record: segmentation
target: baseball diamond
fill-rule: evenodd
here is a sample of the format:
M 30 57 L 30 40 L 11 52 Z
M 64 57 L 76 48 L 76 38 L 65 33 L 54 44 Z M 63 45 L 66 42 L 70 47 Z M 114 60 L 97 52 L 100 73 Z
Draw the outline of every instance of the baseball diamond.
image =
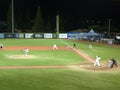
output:
M 82 64 L 78 65 L 73 65 L 69 66 L 71 65 L 67 66 L 0 66 L 0 69 L 5 69 L 10 68 L 10 69 L 14 68 L 18 69 L 17 68 L 21 69 L 19 68 L 84 68 L 90 70 L 107 70 L 108 69 L 106 65 L 105 64 L 100 68 L 95 68 L 90 64 L 94 62 L 94 59 L 87 55 L 86 56 L 86 52 L 85 54 L 84 52 L 79 50 L 79 49 L 71 47 L 71 46 L 69 46 L 70 48 L 69 49 L 64 46 L 58 46 L 59 50 L 71 50 L 75 52 L 77 54 L 84 58 L 86 58 L 84 59 L 88 61 L 86 62 L 90 62 L 86 64 L 88 65 L 84 64 L 86 65 L 83 64 L 82 66 Z M 52 46 L 6 46 L 5 45 L 4 50 L 20 50 L 26 47 L 30 49 L 31 50 L 52 50 Z M 29 55 L 27 56 L 19 54 L 15 54 L 17 55 L 12 55 L 7 57 L 9 58 L 17 60 L 22 59 L 24 60 L 29 59 L 33 59 L 38 57 L 34 55 Z
M 119 83 L 120 77 L 119 57 L 120 59 L 119 50 L 119 45 L 112 45 L 104 44 L 96 42 L 89 42 L 80 40 L 58 39 L 0 39 L 0 42 L 4 44 L 4 48 L 0 50 L 0 82 L 0 89 L 3 90 L 56 90 L 91 90 L 102 90 L 108 90 L 106 89 L 113 90 L 119 90 L 120 86 Z M 114 67 L 110 68 L 108 67 L 109 63 L 110 62 L 108 62 L 111 57 L 115 59 L 117 61 L 118 67 Z M 94 63 L 96 56 L 100 56 L 101 58 L 100 62 L 101 66 L 94 66 Z M 23 51 L 23 49 L 27 49 L 25 48 L 29 49 L 29 51 L 26 56 Z M 58 48 L 53 50 L 53 45 L 56 44 Z M 88 44 L 92 44 L 92 48 L 88 48 Z M 74 42 L 76 45 L 76 47 L 73 47 Z
M 30 49 L 31 50 L 52 50 L 52 47 L 50 46 L 7 46 L 3 48 L 5 49 L 3 50 L 21 50 L 21 49 L 26 47 Z M 68 49 L 64 46 L 59 46 L 59 48 L 58 46 L 59 50 L 72 50 L 84 58 L 90 62 L 93 62 L 93 59 L 92 59 L 84 54 L 84 53 L 78 50 L 71 47 Z M 24 56 L 26 55 L 12 55 L 7 58 L 16 59 L 27 59 L 36 58 L 36 56 L 32 55 Z M 15 66 L 17 67 L 14 66 L 9 67 L 11 66 L 9 66 L 7 67 L 3 66 L 5 67 L 0 67 L 1 68 L 47 68 L 47 66 L 20 66 L 22 67 L 18 66 L 19 67 Z M 68 68 L 68 66 L 48 66 L 48 68 Z M 83 66 L 77 66 L 80 67 L 85 67 Z

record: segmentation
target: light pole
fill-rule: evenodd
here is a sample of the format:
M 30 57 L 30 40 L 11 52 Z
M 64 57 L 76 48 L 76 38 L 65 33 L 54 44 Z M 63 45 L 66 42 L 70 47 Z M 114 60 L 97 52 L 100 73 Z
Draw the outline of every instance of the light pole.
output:
M 59 14 L 57 14 L 56 19 L 56 31 L 57 37 L 58 39 L 59 31 Z
M 12 33 L 14 33 L 14 1 L 12 0 L 12 18 L 11 16 L 12 22 Z
M 111 24 L 111 19 L 108 19 L 108 35 L 107 35 L 109 38 L 110 34 Z

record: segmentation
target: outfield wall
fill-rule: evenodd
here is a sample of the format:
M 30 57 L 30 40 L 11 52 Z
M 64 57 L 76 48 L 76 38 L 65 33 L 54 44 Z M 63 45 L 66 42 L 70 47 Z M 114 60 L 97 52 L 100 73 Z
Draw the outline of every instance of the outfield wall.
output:
M 56 39 L 57 38 L 62 39 L 66 39 L 81 40 L 90 40 L 92 39 L 88 37 L 87 34 L 88 33 L 75 33 L 71 32 L 73 33 L 58 33 L 60 34 L 52 33 L 0 33 L 0 39 L 9 38 L 17 38 L 22 39 L 26 38 L 27 39 L 31 38 L 40 39 L 44 39 L 42 38 L 47 39 Z M 91 41 L 100 41 L 100 38 L 102 37 L 98 36 L 100 37 L 96 36 L 92 36 L 93 38 L 92 37 L 93 40 Z
M 8 38 L 22 38 L 20 39 L 25 38 L 34 38 L 38 39 L 36 38 L 41 39 L 43 38 L 48 39 L 46 38 L 50 39 L 61 38 L 68 38 L 68 37 L 67 33 L 59 33 L 58 35 L 54 33 L 0 33 L 0 37 L 1 39 Z
M 0 38 L 39 38 L 37 39 L 42 38 L 51 38 L 49 39 L 56 38 L 65 38 L 77 40 L 82 40 L 80 39 L 88 40 L 89 39 L 87 35 L 86 37 L 87 33 L 58 33 L 60 34 L 52 33 L 0 33 Z
M 57 38 L 62 39 L 66 39 L 81 40 L 89 40 L 89 38 L 85 35 L 88 33 L 58 33 L 60 34 L 52 33 L 0 33 L 0 39 L 10 38 L 21 39 L 25 39 L 23 38 L 27 39 L 31 39 L 29 38 L 33 39 L 31 38 L 38 39 L 56 39 Z M 101 37 L 97 38 L 94 38 L 94 41 L 97 42 L 103 42 L 109 44 L 113 44 L 114 40 L 112 39 L 113 40 L 109 39 L 106 40 L 105 38 L 105 40 Z

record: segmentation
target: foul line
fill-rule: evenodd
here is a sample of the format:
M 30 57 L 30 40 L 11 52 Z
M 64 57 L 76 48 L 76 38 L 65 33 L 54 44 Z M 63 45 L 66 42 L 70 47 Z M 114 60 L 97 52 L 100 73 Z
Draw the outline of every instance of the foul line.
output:
M 80 55 L 81 56 L 93 63 L 95 61 L 93 59 L 89 57 L 86 53 L 76 48 L 74 48 L 64 41 L 60 39 L 61 43 L 62 42 L 69 47 L 74 51 Z

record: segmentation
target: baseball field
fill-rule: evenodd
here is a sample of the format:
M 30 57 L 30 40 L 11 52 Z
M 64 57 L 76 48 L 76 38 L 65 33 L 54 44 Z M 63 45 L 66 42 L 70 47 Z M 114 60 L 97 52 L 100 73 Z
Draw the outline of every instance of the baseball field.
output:
M 0 50 L 0 90 L 119 90 L 120 86 L 120 70 L 119 66 L 120 62 L 120 46 L 118 45 L 111 45 L 100 43 L 81 41 L 62 39 L 0 39 L 0 43 L 4 44 L 4 48 Z M 108 68 L 109 60 L 110 58 L 114 58 L 117 60 L 118 66 L 119 67 Z M 101 67 L 94 67 L 93 64 L 94 61 L 96 56 L 100 56 L 101 57 L 100 64 L 101 62 Z M 21 49 L 28 48 L 29 50 L 28 54 L 26 57 Z M 53 44 L 56 44 L 58 47 L 57 51 L 52 49 Z M 92 44 L 92 49 L 88 48 L 88 44 Z M 76 44 L 76 48 L 72 48 L 74 43 Z

